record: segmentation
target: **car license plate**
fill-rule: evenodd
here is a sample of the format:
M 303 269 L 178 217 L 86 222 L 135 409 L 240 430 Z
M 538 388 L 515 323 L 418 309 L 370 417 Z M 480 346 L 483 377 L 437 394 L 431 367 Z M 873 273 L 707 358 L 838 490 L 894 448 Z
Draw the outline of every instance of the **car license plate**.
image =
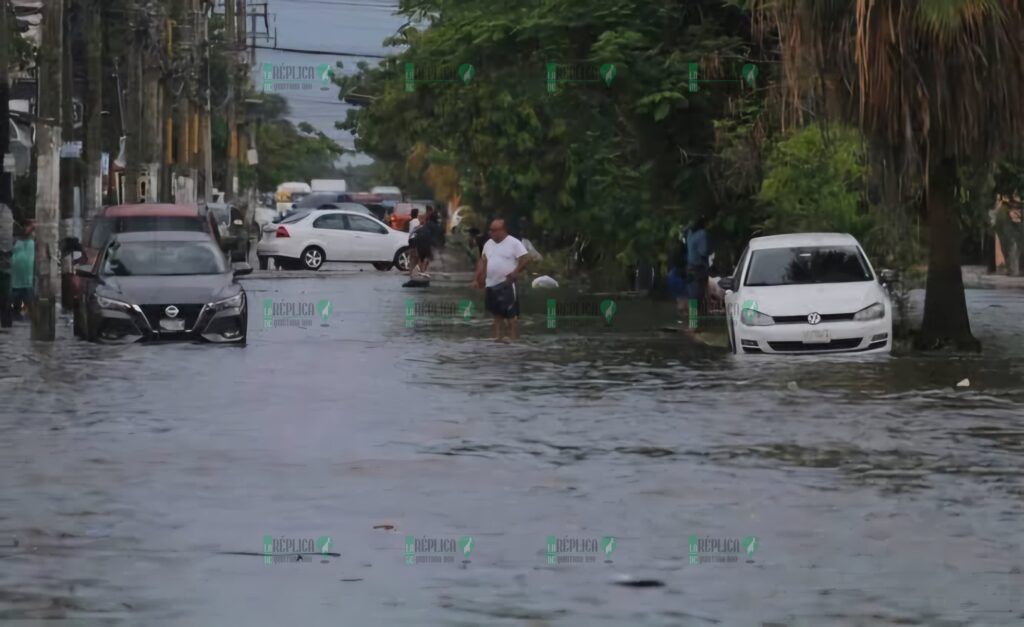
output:
M 830 335 L 828 330 L 821 329 L 823 330 L 815 330 L 805 331 L 803 334 L 803 343 L 808 344 L 815 344 L 830 343 Z
M 167 331 L 184 331 L 185 320 L 181 319 L 173 319 L 165 318 L 160 321 L 160 329 Z

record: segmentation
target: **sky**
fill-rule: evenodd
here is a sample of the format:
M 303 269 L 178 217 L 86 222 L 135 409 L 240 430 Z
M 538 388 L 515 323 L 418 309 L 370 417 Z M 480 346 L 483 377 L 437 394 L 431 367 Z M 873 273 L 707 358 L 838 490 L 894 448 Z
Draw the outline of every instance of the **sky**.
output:
M 397 50 L 386 48 L 382 43 L 384 39 L 395 34 L 406 21 L 404 17 L 394 14 L 398 0 L 267 0 L 269 7 L 271 36 L 277 27 L 277 47 L 376 55 L 393 54 Z M 303 91 L 276 91 L 288 99 L 291 109 L 290 119 L 295 123 L 306 121 L 321 130 L 345 148 L 355 149 L 352 135 L 334 128 L 334 123 L 344 119 L 349 106 L 338 100 L 338 88 L 332 84 L 327 91 L 320 91 L 319 86 Z M 254 81 L 258 81 L 263 63 L 279 65 L 317 65 L 326 63 L 334 67 L 335 61 L 342 61 L 344 67 L 336 72 L 355 74 L 357 62 L 364 60 L 373 64 L 378 60 L 367 57 L 342 57 L 304 54 L 260 49 L 257 53 L 257 66 L 254 71 Z M 342 158 L 341 163 L 369 163 L 370 159 L 364 155 Z

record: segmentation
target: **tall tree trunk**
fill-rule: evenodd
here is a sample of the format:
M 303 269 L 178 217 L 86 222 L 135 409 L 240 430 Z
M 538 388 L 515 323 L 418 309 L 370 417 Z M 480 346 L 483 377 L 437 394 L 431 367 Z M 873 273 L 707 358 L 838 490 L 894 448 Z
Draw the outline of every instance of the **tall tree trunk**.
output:
M 32 325 L 31 336 L 33 340 L 51 341 L 55 340 L 56 316 L 56 285 L 59 281 L 58 266 L 60 255 L 58 236 L 60 166 L 62 77 L 62 44 L 63 0 L 46 3 L 38 65 L 38 117 L 36 125 L 37 174 L 35 252 L 35 298 L 31 310 Z
M 3 168 L 3 161 L 5 156 L 9 151 L 9 78 L 8 74 L 9 60 L 7 35 L 10 31 L 10 25 L 13 20 L 8 0 L 0 0 L 0 32 L 4 39 L 0 47 L 0 204 L 12 205 L 11 192 L 11 175 L 5 172 Z
M 103 126 L 102 114 L 103 104 L 102 84 L 104 79 L 103 72 L 103 47 L 102 0 L 90 0 L 85 17 L 87 54 L 86 63 L 86 85 L 84 158 L 85 166 L 85 190 L 83 206 L 83 222 L 90 220 L 99 210 L 102 204 L 102 174 L 101 170 Z
M 926 196 L 929 232 L 929 259 L 923 327 L 915 342 L 918 348 L 933 349 L 952 345 L 961 350 L 980 351 L 980 343 L 972 336 L 966 304 L 961 265 L 961 232 L 956 200 L 957 169 L 955 160 L 946 156 L 933 165 L 930 171 Z

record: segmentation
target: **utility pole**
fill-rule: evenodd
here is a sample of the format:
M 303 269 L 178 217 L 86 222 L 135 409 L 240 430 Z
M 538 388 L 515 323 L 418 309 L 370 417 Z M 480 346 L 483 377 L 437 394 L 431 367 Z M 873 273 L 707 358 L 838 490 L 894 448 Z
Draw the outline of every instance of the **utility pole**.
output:
M 102 85 L 103 81 L 103 29 L 102 12 L 103 0 L 89 0 L 85 18 L 87 52 L 86 57 L 86 70 L 85 137 L 83 151 L 85 166 L 85 195 L 83 205 L 83 223 L 89 220 L 100 210 L 102 203 L 102 174 L 101 169 L 102 153 L 103 121 L 102 117 L 103 99 Z
M 200 35 L 201 39 L 201 48 L 203 52 L 202 73 L 204 107 L 200 125 L 201 162 L 204 173 L 203 197 L 206 204 L 212 203 L 213 171 L 212 138 L 211 123 L 212 110 L 210 96 L 211 92 L 210 77 L 209 14 L 213 9 L 213 0 L 201 0 L 202 6 Z
M 9 54 L 10 42 L 7 35 L 11 32 L 10 23 L 11 8 L 8 4 L 8 0 L 0 0 L 0 34 L 2 38 L 0 45 L 0 204 L 12 205 L 11 192 L 11 175 L 5 171 L 3 164 L 5 157 L 9 152 L 9 117 L 9 73 L 10 58 Z
M 236 56 L 237 52 L 236 10 L 236 0 L 225 0 L 225 31 L 224 38 L 226 50 L 226 62 L 228 81 L 228 89 L 226 118 L 228 130 L 227 165 L 226 171 L 225 192 L 225 200 L 234 200 L 236 194 L 238 145 L 236 100 L 237 100 Z
M 35 254 L 35 301 L 32 307 L 32 323 L 31 336 L 33 340 L 51 341 L 55 339 L 56 317 L 56 286 L 59 281 L 58 268 L 60 253 L 57 224 L 60 210 L 60 165 L 63 44 L 62 40 L 64 0 L 52 0 L 46 4 L 43 20 L 41 46 L 39 51 L 36 135 L 37 169 Z

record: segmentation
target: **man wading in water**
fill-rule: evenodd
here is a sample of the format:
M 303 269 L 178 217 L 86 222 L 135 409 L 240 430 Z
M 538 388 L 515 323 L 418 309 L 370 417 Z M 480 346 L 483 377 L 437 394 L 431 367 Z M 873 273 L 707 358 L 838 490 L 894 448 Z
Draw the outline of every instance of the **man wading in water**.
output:
M 503 336 L 503 329 L 507 327 L 508 337 L 515 340 L 518 336 L 519 305 L 516 280 L 525 267 L 529 259 L 528 252 L 524 245 L 516 238 L 508 234 L 505 220 L 497 219 L 490 224 L 490 238 L 483 247 L 481 258 L 478 262 L 473 285 L 477 288 L 485 287 L 485 308 L 493 315 L 493 325 L 494 339 L 499 341 Z

